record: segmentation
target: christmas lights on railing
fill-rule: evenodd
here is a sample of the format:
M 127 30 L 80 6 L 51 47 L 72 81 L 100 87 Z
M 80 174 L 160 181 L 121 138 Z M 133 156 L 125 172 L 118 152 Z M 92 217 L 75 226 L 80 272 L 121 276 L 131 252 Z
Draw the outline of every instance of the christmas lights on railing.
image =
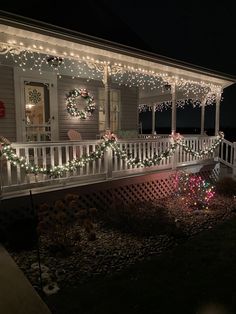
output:
M 182 147 L 185 152 L 193 156 L 198 158 L 203 157 L 209 154 L 212 154 L 219 145 L 223 139 L 224 138 L 224 134 L 223 132 L 219 132 L 219 134 L 217 137 L 217 138 L 211 146 L 198 151 L 197 151 L 192 147 L 185 144 L 183 140 L 180 140 L 178 143 L 179 146 Z
M 189 146 L 184 143 L 184 139 L 178 132 L 170 135 L 169 147 L 165 151 L 160 154 L 154 153 L 152 157 L 142 159 L 139 157 L 134 157 L 129 153 L 127 151 L 120 148 L 117 142 L 117 138 L 115 134 L 109 131 L 105 134 L 101 143 L 97 147 L 95 151 L 85 155 L 78 159 L 69 160 L 66 164 L 56 166 L 49 168 L 41 167 L 29 162 L 23 157 L 19 157 L 6 139 L 2 137 L 0 139 L 0 157 L 4 156 L 9 162 L 15 166 L 19 166 L 25 169 L 27 173 L 31 173 L 36 175 L 41 174 L 45 174 L 51 177 L 60 177 L 67 172 L 72 172 L 79 168 L 83 167 L 90 162 L 94 161 L 103 157 L 104 153 L 109 149 L 113 151 L 115 156 L 119 157 L 132 167 L 149 167 L 157 165 L 161 162 L 174 154 L 178 146 L 182 148 L 185 152 L 190 154 L 195 157 L 202 157 L 213 153 L 222 140 L 224 136 L 223 132 L 220 132 L 213 144 L 209 147 L 198 151 L 194 150 L 193 147 Z

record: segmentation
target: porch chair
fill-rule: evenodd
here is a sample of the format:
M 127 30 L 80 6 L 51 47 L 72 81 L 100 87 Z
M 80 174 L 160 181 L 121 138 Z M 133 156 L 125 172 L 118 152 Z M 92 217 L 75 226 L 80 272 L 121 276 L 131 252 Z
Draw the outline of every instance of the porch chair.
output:
M 69 140 L 74 141 L 81 141 L 82 139 L 82 137 L 80 133 L 74 129 L 69 129 L 67 133 Z M 79 157 L 80 157 L 80 148 L 78 147 L 76 147 L 76 156 Z

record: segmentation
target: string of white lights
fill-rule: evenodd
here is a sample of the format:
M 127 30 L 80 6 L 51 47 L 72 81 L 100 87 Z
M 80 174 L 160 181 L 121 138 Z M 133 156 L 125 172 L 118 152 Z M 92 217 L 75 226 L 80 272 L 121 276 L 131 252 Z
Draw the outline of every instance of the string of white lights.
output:
M 140 114 L 142 112 L 152 111 L 153 106 L 156 113 L 156 111 L 162 112 L 164 110 L 166 110 L 172 107 L 172 102 L 170 99 L 169 101 L 165 101 L 151 104 L 139 104 L 139 110 Z M 199 107 L 202 105 L 202 101 L 199 99 L 182 99 L 176 101 L 176 107 L 182 109 L 187 105 L 191 105 L 194 107 L 192 108 Z M 216 99 L 212 98 L 212 101 L 207 101 L 205 105 L 212 105 L 214 104 L 215 100 Z
M 122 85 L 129 87 L 138 87 L 141 89 L 154 90 L 159 89 L 163 90 L 166 86 L 170 86 L 170 93 L 174 84 L 178 90 L 183 92 L 186 99 L 192 98 L 197 99 L 201 99 L 207 97 L 208 104 L 214 102 L 216 96 L 221 95 L 222 87 L 205 81 L 196 81 L 174 76 L 164 72 L 151 70 L 144 68 L 127 65 L 125 64 L 95 59 L 90 56 L 80 55 L 73 53 L 64 52 L 60 54 L 56 54 L 56 50 L 47 48 L 42 46 L 33 45 L 26 48 L 22 42 L 10 41 L 8 44 L 4 43 L 0 43 L 0 54 L 5 54 L 6 59 L 11 59 L 15 65 L 19 67 L 24 71 L 27 69 L 36 70 L 41 74 L 50 70 L 56 73 L 60 79 L 63 75 L 70 75 L 72 79 L 82 77 L 88 80 L 102 80 L 104 75 L 104 68 L 106 64 L 109 69 L 109 73 L 113 82 Z

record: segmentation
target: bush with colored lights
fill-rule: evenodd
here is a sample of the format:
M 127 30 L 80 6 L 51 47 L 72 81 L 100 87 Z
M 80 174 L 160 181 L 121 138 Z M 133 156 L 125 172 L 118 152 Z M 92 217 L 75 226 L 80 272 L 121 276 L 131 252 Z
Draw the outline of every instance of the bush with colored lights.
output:
M 211 201 L 215 194 L 214 187 L 208 182 L 198 174 L 183 172 L 178 172 L 175 176 L 174 181 L 175 179 L 175 193 L 183 205 L 187 209 L 191 209 L 195 210 L 208 209 Z

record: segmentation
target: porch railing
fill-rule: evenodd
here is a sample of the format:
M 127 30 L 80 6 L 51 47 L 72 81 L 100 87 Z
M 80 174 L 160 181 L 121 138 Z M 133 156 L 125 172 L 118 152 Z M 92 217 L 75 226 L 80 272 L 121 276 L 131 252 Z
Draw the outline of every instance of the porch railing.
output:
M 236 175 L 236 142 L 230 142 L 224 139 L 223 140 L 220 145 L 219 150 L 219 161 L 229 167 L 233 169 L 233 175 Z
M 37 124 L 39 125 L 33 124 L 28 124 L 25 126 L 26 134 L 27 141 L 35 141 L 39 142 L 44 141 L 50 141 L 51 139 L 51 125 L 50 123 L 46 123 L 44 124 Z
M 142 168 L 133 167 L 124 160 L 119 158 L 110 148 L 105 153 L 103 157 L 89 162 L 85 166 L 73 171 L 72 173 L 66 172 L 59 178 L 54 178 L 44 174 L 37 174 L 27 173 L 24 167 L 17 166 L 13 165 L 2 157 L 1 166 L 2 170 L 1 172 L 2 190 L 6 192 L 19 189 L 26 189 L 29 187 L 39 187 L 59 184 L 62 185 L 85 183 L 89 181 L 103 180 L 139 174 L 143 174 L 147 172 L 174 168 L 191 164 L 197 164 L 205 160 L 214 158 L 216 153 L 209 153 L 201 157 L 196 157 L 190 153 L 186 153 L 182 147 L 178 146 L 175 152 L 172 156 L 165 158 L 158 165 Z M 57 166 L 61 166 L 71 160 L 96 151 L 102 140 L 96 140 L 94 141 L 83 141 L 51 142 L 29 143 L 13 143 L 12 147 L 17 155 L 24 158 L 27 163 L 33 163 L 38 166 L 47 169 Z M 169 150 L 171 143 L 171 138 L 163 138 L 159 139 L 142 139 L 120 140 L 117 143 L 118 147 L 132 157 L 141 159 L 152 158 L 156 155 L 160 155 L 163 152 Z M 217 137 L 190 137 L 184 138 L 184 143 L 195 151 L 202 150 L 212 145 Z
M 149 134 L 140 134 L 139 133 L 138 138 L 143 139 L 155 139 L 164 138 L 168 138 L 171 136 L 168 134 L 155 134 L 157 135 Z

